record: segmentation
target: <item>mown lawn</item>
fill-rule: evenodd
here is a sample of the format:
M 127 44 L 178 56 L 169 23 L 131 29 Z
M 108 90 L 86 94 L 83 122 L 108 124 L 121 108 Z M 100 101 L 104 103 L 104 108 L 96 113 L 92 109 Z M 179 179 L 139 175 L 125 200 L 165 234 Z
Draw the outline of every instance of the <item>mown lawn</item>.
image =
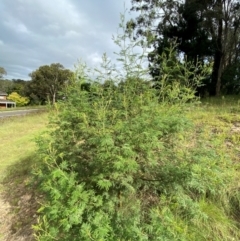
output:
M 43 131 L 46 126 L 47 120 L 47 113 L 37 113 L 39 114 L 28 115 L 20 117 L 15 117 L 3 119 L 0 119 L 0 151 L 1 155 L 0 168 L 0 180 L 3 180 L 6 174 L 6 168 L 11 165 L 34 153 L 36 148 L 35 139 L 37 135 Z
M 11 240 L 30 240 L 31 234 L 29 230 L 31 227 L 31 223 L 35 218 L 33 212 L 35 212 L 36 202 L 32 200 L 33 196 L 31 193 L 29 185 L 29 179 L 31 175 L 32 167 L 36 164 L 37 160 L 35 152 L 36 152 L 36 147 L 35 138 L 46 128 L 48 112 L 40 112 L 38 113 L 19 117 L 15 117 L 0 119 L 0 199 L 0 241 Z

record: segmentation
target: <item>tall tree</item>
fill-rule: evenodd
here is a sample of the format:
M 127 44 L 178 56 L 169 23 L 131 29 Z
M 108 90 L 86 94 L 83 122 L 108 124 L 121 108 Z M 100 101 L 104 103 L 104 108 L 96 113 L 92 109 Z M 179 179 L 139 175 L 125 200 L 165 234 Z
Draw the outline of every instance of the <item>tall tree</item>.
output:
M 205 62 L 213 61 L 212 75 L 208 87 L 209 92 L 213 95 L 219 95 L 221 88 L 221 78 L 223 73 L 229 62 L 229 52 L 233 52 L 239 42 L 236 37 L 239 31 L 240 7 L 239 0 L 187 0 L 183 1 L 171 0 L 132 0 L 133 6 L 131 10 L 141 13 L 137 18 L 128 22 L 128 28 L 136 30 L 136 36 L 145 38 L 153 49 L 149 56 L 151 71 L 153 76 L 159 74 L 159 62 L 157 58 L 172 41 L 177 41 L 178 45 L 178 55 L 187 55 L 188 59 L 194 62 L 200 61 Z
M 6 70 L 2 67 L 0 67 L 0 79 L 5 75 L 7 74 Z
M 45 65 L 40 67 L 35 71 L 30 74 L 31 79 L 32 78 L 30 86 L 31 89 L 33 94 L 43 101 L 47 101 L 48 99 L 54 104 L 56 101 L 58 97 L 58 92 L 61 91 L 64 84 L 72 76 L 72 72 L 69 70 L 64 68 L 64 66 L 58 63 L 54 63 L 50 65 Z

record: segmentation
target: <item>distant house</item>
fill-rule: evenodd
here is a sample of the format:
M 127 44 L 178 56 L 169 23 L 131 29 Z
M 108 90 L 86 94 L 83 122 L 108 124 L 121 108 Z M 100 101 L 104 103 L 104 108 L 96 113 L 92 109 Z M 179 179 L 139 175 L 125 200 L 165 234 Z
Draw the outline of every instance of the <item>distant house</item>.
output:
M 16 102 L 9 100 L 7 100 L 7 93 L 6 93 L 2 91 L 0 91 L 0 108 L 7 108 L 16 107 Z

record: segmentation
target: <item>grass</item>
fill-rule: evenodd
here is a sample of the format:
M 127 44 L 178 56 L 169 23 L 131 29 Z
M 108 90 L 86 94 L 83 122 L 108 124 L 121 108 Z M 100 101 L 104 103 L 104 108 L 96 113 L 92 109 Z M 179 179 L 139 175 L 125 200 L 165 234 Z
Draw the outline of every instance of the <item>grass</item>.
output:
M 194 109 L 194 111 L 189 112 L 189 118 L 192 119 L 197 129 L 198 128 L 204 130 L 204 134 L 202 134 L 202 138 L 208 141 L 217 141 L 223 144 L 219 146 L 223 147 L 220 151 L 221 151 L 228 155 L 234 160 L 240 164 L 239 158 L 240 152 L 239 144 L 240 142 L 240 96 L 229 96 L 222 98 L 210 98 L 204 99 L 200 105 Z
M 209 216 L 211 221 L 207 226 L 213 228 L 208 230 L 210 234 L 215 228 L 223 236 L 218 239 L 221 240 L 229 240 L 226 238 L 229 233 L 228 228 L 239 236 L 240 234 L 240 164 L 240 146 L 239 148 L 240 140 L 240 96 L 226 96 L 228 97 L 214 98 L 210 98 L 204 99 L 200 105 L 190 110 L 187 116 L 193 121 L 195 128 L 194 133 L 190 133 L 187 143 L 193 145 L 198 141 L 202 141 L 205 145 L 207 147 L 215 151 L 219 156 L 217 163 L 220 175 L 225 174 L 232 177 L 231 182 L 222 191 L 222 197 L 218 200 L 213 200 L 213 203 L 201 201 L 198 204 L 204 208 L 204 213 Z M 231 205 L 235 205 L 234 210 L 231 208 L 227 208 Z M 223 210 L 229 210 L 230 213 L 223 212 Z M 200 230 L 202 225 L 200 222 L 199 224 Z
M 1 139 L 0 144 L 0 152 L 1 156 L 0 167 L 0 203 L 2 204 L 0 210 L 0 217 L 2 216 L 3 224 L 0 219 L 0 240 L 21 240 L 22 236 L 30 235 L 26 240 L 31 240 L 31 224 L 35 221 L 36 217 L 34 216 L 38 205 L 36 201 L 34 190 L 31 190 L 31 186 L 28 185 L 33 166 L 37 163 L 35 138 L 46 128 L 47 118 L 48 114 L 45 112 L 41 112 L 37 114 L 26 115 L 19 117 L 15 117 L 0 119 L 0 135 Z M 6 237 L 7 233 L 11 233 L 11 236 Z
M 11 165 L 23 159 L 27 156 L 34 154 L 36 148 L 34 138 L 45 128 L 47 121 L 47 113 L 41 113 L 37 115 L 28 115 L 20 117 L 15 117 L 4 119 L 0 119 L 0 135 L 1 139 L 0 144 L 1 162 L 0 163 L 0 181 L 4 179 L 6 168 Z

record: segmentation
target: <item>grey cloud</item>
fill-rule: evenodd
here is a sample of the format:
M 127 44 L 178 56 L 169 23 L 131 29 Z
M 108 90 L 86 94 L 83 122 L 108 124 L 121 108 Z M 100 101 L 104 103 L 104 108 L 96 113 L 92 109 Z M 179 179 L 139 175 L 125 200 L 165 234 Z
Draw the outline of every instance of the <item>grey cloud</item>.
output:
M 28 74 L 38 68 L 39 66 L 58 62 L 62 64 L 66 67 L 72 69 L 78 59 L 82 59 L 90 65 L 94 65 L 99 62 L 103 53 L 107 52 L 109 56 L 113 57 L 113 51 L 116 51 L 116 47 L 112 41 L 112 34 L 116 33 L 118 27 L 120 12 L 123 12 L 124 6 L 124 0 L 92 0 L 88 1 L 84 0 L 7 0 L 1 0 L 0 5 L 0 66 L 4 67 L 8 73 L 7 78 L 16 78 L 29 79 Z M 130 8 L 131 4 L 130 0 L 126 0 L 126 7 Z

